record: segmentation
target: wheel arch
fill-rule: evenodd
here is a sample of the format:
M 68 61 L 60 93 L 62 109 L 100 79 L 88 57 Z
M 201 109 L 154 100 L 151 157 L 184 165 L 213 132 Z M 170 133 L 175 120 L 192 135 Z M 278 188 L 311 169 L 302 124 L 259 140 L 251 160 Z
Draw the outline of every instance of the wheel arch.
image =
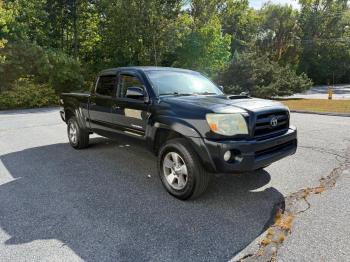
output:
M 147 143 L 152 152 L 156 155 L 158 155 L 160 149 L 163 144 L 170 139 L 177 138 L 183 138 L 187 140 L 193 148 L 204 166 L 211 172 L 215 172 L 216 168 L 215 164 L 211 157 L 209 152 L 204 143 L 203 139 L 200 135 L 192 126 L 184 124 L 183 122 L 171 122 L 171 124 L 163 123 L 159 122 L 155 122 L 150 128 L 151 130 L 147 136 Z
M 71 107 L 67 107 L 64 109 L 65 113 L 65 118 L 66 124 L 68 121 L 70 117 L 75 116 L 80 127 L 84 129 L 88 129 L 86 123 L 85 119 L 80 109 L 76 108 L 75 109 Z

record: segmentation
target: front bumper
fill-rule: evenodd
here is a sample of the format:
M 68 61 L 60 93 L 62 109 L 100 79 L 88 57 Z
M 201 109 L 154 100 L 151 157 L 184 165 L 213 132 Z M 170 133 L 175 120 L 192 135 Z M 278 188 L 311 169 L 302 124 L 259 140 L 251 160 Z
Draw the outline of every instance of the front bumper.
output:
M 295 153 L 297 148 L 297 131 L 295 127 L 290 127 L 287 132 L 279 136 L 259 141 L 260 140 L 230 141 L 212 141 L 204 139 L 203 143 L 208 158 L 210 158 L 203 162 L 210 163 L 212 171 L 219 172 L 228 173 L 251 171 L 265 167 L 278 160 Z M 236 155 L 235 159 L 234 157 L 227 163 L 222 156 L 229 150 Z

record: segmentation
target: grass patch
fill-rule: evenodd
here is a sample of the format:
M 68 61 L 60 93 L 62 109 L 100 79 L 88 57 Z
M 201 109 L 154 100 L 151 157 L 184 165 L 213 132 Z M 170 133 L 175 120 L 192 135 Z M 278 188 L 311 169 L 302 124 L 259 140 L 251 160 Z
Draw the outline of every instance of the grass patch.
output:
M 280 101 L 286 105 L 291 109 L 289 110 L 299 110 L 306 111 L 319 112 L 342 113 L 350 113 L 350 100 L 337 100 L 315 99 L 287 99 L 285 100 L 281 99 Z

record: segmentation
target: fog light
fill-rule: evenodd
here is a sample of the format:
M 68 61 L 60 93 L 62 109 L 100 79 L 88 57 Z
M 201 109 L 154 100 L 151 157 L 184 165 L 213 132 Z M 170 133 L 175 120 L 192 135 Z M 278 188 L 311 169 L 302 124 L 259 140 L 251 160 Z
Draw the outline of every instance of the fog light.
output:
M 224 159 L 227 163 L 231 158 L 231 151 L 226 151 L 224 155 Z

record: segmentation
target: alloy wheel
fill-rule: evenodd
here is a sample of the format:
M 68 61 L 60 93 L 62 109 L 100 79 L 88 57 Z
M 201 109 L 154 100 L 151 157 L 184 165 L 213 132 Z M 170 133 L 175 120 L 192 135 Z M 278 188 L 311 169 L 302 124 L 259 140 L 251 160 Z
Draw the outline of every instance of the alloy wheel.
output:
M 184 189 L 187 184 L 188 178 L 188 172 L 186 164 L 182 157 L 177 153 L 175 152 L 170 152 L 165 155 L 165 156 L 163 160 L 163 173 L 165 177 L 167 182 L 172 188 L 176 190 L 180 190 Z

